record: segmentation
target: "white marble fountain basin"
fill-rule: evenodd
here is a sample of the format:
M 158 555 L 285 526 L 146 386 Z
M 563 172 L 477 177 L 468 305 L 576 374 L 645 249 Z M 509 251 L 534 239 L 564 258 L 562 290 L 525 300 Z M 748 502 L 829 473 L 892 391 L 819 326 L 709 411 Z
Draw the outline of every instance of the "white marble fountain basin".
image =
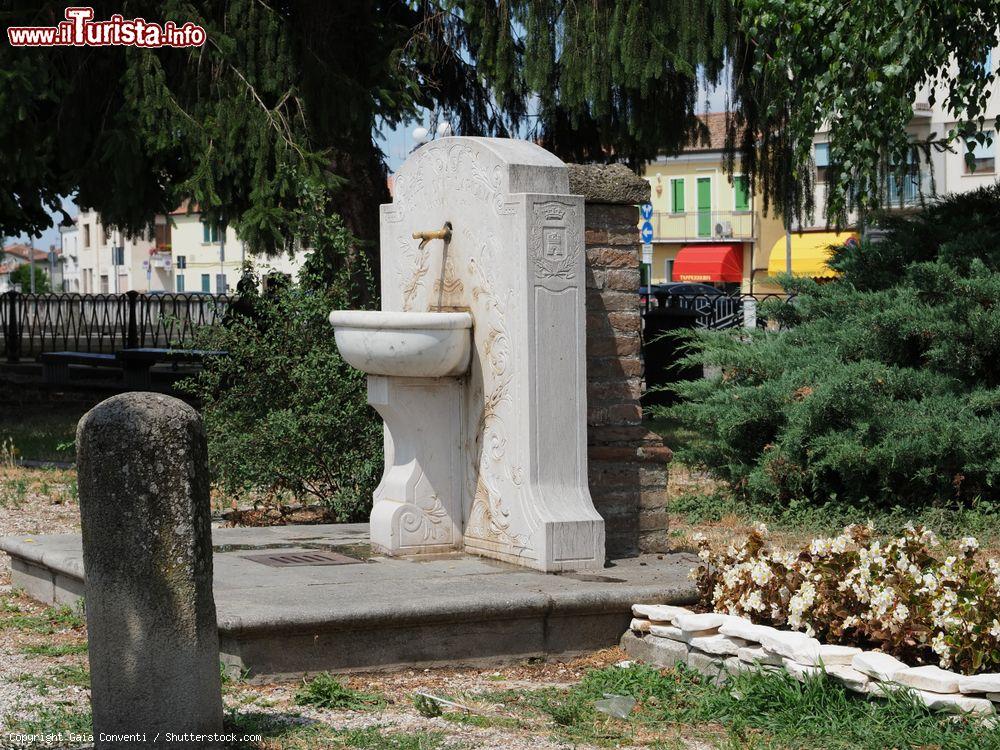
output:
M 408 312 L 349 310 L 334 310 L 328 318 L 335 331 L 335 338 L 340 354 L 347 363 L 368 374 L 402 377 L 443 377 L 460 376 L 466 372 L 470 363 L 472 316 L 466 312 Z

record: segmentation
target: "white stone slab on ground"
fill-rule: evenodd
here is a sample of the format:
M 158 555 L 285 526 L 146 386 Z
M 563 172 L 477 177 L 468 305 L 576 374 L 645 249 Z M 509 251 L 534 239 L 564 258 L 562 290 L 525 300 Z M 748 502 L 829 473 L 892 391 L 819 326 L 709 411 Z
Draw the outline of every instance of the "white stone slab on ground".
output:
M 851 663 L 853 668 L 876 679 L 884 682 L 893 680 L 895 673 L 908 667 L 905 663 L 885 653 L 872 651 L 865 651 L 854 656 Z
M 815 657 L 818 653 L 821 645 L 818 640 L 800 632 L 775 630 L 772 634 L 762 634 L 761 645 L 770 652 L 803 664 L 814 664 Z
M 737 655 L 740 660 L 749 664 L 757 664 L 769 666 L 783 666 L 783 657 L 771 653 L 760 647 L 745 647 L 740 649 Z
M 650 634 L 658 637 L 687 643 L 683 631 L 671 625 L 667 625 L 651 624 L 649 631 Z M 711 633 L 715 631 L 705 631 Z
M 769 634 L 779 632 L 774 628 L 753 623 L 745 618 L 730 616 L 719 628 L 719 633 L 727 636 L 740 638 L 755 643 L 760 643 L 763 636 Z
M 849 666 L 843 665 L 831 665 L 826 668 L 827 675 L 842 684 L 847 688 L 856 692 L 864 693 L 868 692 L 869 687 L 872 683 L 871 678 L 867 675 Z
M 720 626 L 726 621 L 727 616 L 714 613 L 704 613 L 698 614 L 676 615 L 673 622 L 675 626 L 685 631 L 692 632 L 710 630 L 717 631 Z
M 747 641 L 739 638 L 734 638 L 719 634 L 706 636 L 694 637 L 687 641 L 690 646 L 712 655 L 725 656 L 736 656 L 740 649 L 748 645 Z
M 823 674 L 823 669 L 819 667 L 806 665 L 801 664 L 791 659 L 786 658 L 782 660 L 784 668 L 788 671 L 791 676 L 800 681 L 804 681 L 808 677 Z
M 794 659 L 805 665 L 816 666 L 820 664 L 827 666 L 839 665 L 850 666 L 854 656 L 861 653 L 861 649 L 847 646 L 820 644 L 818 650 L 808 647 L 796 650 L 800 658 Z
M 642 604 L 634 604 L 632 607 L 633 616 L 646 618 L 654 622 L 674 624 L 674 618 L 679 615 L 683 615 L 694 614 L 687 608 L 670 605 Z
M 914 690 L 914 692 L 924 705 L 931 709 L 948 713 L 971 713 L 983 715 L 991 715 L 996 713 L 993 703 L 987 699 L 974 697 L 958 693 L 946 694 L 923 690 Z
M 918 666 L 897 671 L 892 679 L 899 684 L 908 687 L 940 694 L 959 694 L 959 682 L 961 675 L 940 668 L 932 665 Z
M 959 680 L 959 691 L 964 694 L 977 693 L 987 693 L 1000 694 L 1000 674 L 993 673 L 968 676 L 962 676 Z
M 630 623 L 630 630 L 637 632 L 650 632 L 651 624 L 649 620 L 638 618 L 633 618 Z

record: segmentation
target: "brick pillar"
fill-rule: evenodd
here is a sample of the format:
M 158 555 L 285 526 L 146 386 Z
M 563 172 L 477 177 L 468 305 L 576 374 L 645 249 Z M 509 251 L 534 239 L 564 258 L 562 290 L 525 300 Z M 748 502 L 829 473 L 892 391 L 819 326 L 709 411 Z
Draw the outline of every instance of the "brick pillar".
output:
M 589 484 L 595 506 L 605 520 L 608 558 L 665 550 L 667 531 L 666 494 L 668 465 L 671 454 L 659 436 L 643 427 L 640 400 L 642 385 L 642 363 L 640 355 L 640 250 L 637 204 L 650 200 L 650 184 L 622 165 L 569 165 L 570 192 L 586 197 L 585 230 L 587 285 L 587 376 Z

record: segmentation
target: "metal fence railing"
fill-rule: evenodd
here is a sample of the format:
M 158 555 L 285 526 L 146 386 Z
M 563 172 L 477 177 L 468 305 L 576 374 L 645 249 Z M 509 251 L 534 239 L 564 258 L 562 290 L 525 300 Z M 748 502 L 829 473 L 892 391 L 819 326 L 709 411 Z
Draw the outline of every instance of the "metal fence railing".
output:
M 717 295 L 701 294 L 680 294 L 654 291 L 651 297 L 646 300 L 644 312 L 648 313 L 652 309 L 675 309 L 692 310 L 698 313 L 693 325 L 698 328 L 719 330 L 737 327 L 755 328 L 766 326 L 766 320 L 757 313 L 761 303 L 774 299 L 788 301 L 794 296 L 774 293 L 764 294 L 721 294 Z
M 198 328 L 222 322 L 230 301 L 228 296 L 190 293 L 141 293 L 133 291 L 122 294 L 23 293 L 12 291 L 0 295 L 0 340 L 7 362 L 16 362 L 23 357 L 30 358 L 47 351 L 65 351 L 111 353 L 127 348 L 181 346 L 192 342 Z

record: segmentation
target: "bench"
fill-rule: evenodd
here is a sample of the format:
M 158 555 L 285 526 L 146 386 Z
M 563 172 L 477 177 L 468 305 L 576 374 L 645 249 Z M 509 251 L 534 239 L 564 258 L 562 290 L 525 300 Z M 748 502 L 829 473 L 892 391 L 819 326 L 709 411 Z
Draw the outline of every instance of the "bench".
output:
M 39 355 L 38 360 L 42 365 L 44 383 L 67 383 L 69 379 L 69 368 L 71 364 L 99 367 L 117 367 L 116 355 L 112 354 L 64 351 L 60 352 L 44 352 Z
M 150 370 L 155 364 L 166 362 L 173 364 L 175 368 L 179 363 L 200 363 L 207 357 L 227 356 L 225 351 L 178 349 L 144 347 L 121 350 L 114 355 L 122 366 L 124 383 L 128 388 L 139 389 L 148 388 L 151 383 Z

